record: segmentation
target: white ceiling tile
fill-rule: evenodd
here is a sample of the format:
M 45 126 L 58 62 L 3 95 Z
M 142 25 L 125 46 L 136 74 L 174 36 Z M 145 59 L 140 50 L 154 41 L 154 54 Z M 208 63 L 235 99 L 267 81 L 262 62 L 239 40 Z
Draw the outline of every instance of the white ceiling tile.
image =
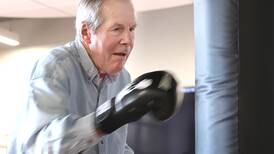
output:
M 0 17 L 26 17 L 30 18 L 32 17 L 37 18 L 37 17 L 41 18 L 46 17 L 69 17 L 74 16 L 76 12 L 76 8 L 78 0 L 0 0 Z M 172 7 L 189 4 L 193 3 L 193 0 L 132 0 L 136 9 L 136 11 L 145 11 L 159 9 Z
M 146 11 L 160 9 L 174 7 L 178 6 L 185 5 L 193 3 L 193 0 L 132 0 L 136 10 L 139 11 Z
M 74 16 L 76 11 L 77 1 L 79 0 L 32 0 L 32 1 L 40 4 L 53 9 L 57 10 L 61 12 L 63 12 L 67 14 L 71 14 L 69 15 Z
M 8 12 L 7 14 L 3 13 L 2 12 L 1 16 L 16 17 L 14 18 L 18 17 L 22 17 L 35 18 L 47 18 L 64 17 L 69 17 L 72 15 L 66 14 L 65 14 L 61 12 L 54 10 L 46 8 L 32 8 L 34 9 L 24 10 L 14 10 L 14 12 Z

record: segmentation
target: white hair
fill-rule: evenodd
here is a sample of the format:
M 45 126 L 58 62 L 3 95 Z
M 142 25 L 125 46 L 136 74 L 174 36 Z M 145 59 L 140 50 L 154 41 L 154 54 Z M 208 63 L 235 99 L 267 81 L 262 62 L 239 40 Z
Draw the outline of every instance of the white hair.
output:
M 107 0 L 79 0 L 78 7 L 77 11 L 75 24 L 76 32 L 76 38 L 81 36 L 81 31 L 83 22 L 85 22 L 88 24 L 89 28 L 91 28 L 93 33 L 95 33 L 98 28 L 103 22 L 102 12 L 103 8 L 103 3 Z M 131 4 L 131 0 L 129 0 L 130 2 Z
M 102 23 L 101 13 L 102 11 L 102 5 L 104 1 L 105 0 L 80 0 L 78 5 L 78 9 L 77 11 L 75 24 L 76 32 L 76 37 L 82 36 L 81 35 L 81 30 L 83 21 L 84 23 L 85 21 L 92 30 L 95 33 L 97 29 Z

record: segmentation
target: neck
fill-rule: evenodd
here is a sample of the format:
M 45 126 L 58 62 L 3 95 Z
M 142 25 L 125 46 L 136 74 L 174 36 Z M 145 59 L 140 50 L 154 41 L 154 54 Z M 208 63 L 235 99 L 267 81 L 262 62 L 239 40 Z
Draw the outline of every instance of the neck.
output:
M 104 79 L 107 75 L 107 73 L 99 73 L 99 77 L 102 79 Z

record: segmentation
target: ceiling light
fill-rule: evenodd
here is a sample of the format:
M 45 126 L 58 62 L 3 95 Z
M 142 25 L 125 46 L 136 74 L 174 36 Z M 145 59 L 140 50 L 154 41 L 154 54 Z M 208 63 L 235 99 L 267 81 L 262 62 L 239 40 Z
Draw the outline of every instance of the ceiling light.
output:
M 12 46 L 16 46 L 20 44 L 19 39 L 19 35 L 15 33 L 2 28 L 0 28 L 0 43 L 2 43 Z

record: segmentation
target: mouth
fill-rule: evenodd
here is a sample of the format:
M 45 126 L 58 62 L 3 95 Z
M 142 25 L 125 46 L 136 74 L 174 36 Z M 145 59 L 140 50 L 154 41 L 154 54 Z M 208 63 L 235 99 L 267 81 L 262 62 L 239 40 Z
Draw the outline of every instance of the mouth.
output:
M 125 53 L 115 53 L 112 55 L 124 57 L 128 55 Z

